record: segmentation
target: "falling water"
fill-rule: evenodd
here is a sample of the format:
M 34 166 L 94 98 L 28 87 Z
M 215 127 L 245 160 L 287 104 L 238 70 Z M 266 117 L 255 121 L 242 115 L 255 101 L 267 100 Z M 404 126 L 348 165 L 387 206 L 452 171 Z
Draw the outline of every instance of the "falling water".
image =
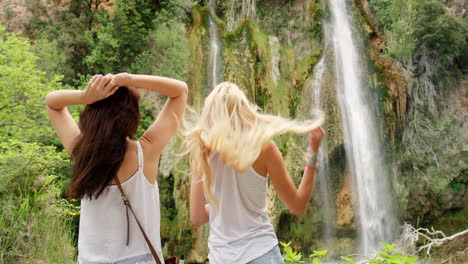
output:
M 279 64 L 280 60 L 280 43 L 278 37 L 274 36 L 270 36 L 269 39 L 269 43 L 271 51 L 271 71 L 272 87 L 276 87 L 277 86 L 280 74 Z
M 337 80 L 337 91 L 343 125 L 345 146 L 349 168 L 353 181 L 353 197 L 355 201 L 355 211 L 358 216 L 360 236 L 361 250 L 364 255 L 373 254 L 379 247 L 379 242 L 389 241 L 392 237 L 394 218 L 391 212 L 392 203 L 386 170 L 383 161 L 379 136 L 377 129 L 376 119 L 372 105 L 373 101 L 369 93 L 369 87 L 365 80 L 367 68 L 365 61 L 359 52 L 357 45 L 359 39 L 352 37 L 358 33 L 352 31 L 353 23 L 352 15 L 346 5 L 346 0 L 329 0 L 331 13 L 331 25 L 325 26 L 326 35 L 330 37 L 334 50 Z
M 321 103 L 320 101 L 322 84 L 322 80 L 324 73 L 325 66 L 324 63 L 325 56 L 323 55 L 318 64 L 315 66 L 313 74 L 312 91 L 314 99 L 315 107 L 317 108 L 321 108 Z M 326 50 L 326 49 L 327 48 L 323 49 Z
M 209 35 L 210 47 L 208 61 L 208 67 L 207 71 L 208 77 L 207 79 L 210 90 L 208 92 L 212 90 L 218 83 L 222 82 L 223 71 L 223 67 L 222 46 L 219 34 L 219 27 L 215 22 L 212 15 L 210 15 L 209 20 Z M 212 0 L 209 3 L 209 7 L 214 15 L 215 9 L 215 2 L 216 1 Z
M 333 240 L 334 240 L 336 234 L 335 221 L 335 210 L 334 199 L 332 195 L 331 189 L 328 159 L 328 148 L 326 140 L 324 138 L 319 150 L 319 164 L 321 164 L 318 170 L 318 181 L 317 185 L 321 201 L 321 211 L 323 214 L 322 221 L 323 225 L 322 232 L 322 238 L 325 242 L 328 249 L 331 249 Z M 324 55 L 314 69 L 313 78 L 306 86 L 307 91 L 314 100 L 313 105 L 310 107 L 311 111 L 322 108 L 321 104 L 322 80 L 324 75 L 325 65 L 324 61 L 326 56 Z

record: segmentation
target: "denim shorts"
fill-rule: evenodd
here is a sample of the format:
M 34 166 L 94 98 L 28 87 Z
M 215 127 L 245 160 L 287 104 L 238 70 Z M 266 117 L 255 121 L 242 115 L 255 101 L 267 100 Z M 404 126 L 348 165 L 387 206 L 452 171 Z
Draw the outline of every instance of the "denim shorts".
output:
M 284 262 L 279 249 L 278 245 L 275 245 L 271 250 L 262 256 L 247 263 L 250 264 L 284 264 Z

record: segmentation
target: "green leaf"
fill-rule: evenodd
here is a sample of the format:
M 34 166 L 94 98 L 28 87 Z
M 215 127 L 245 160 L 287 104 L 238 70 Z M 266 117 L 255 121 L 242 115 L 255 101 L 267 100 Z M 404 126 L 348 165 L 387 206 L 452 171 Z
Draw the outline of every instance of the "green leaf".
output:
M 356 264 L 356 262 L 350 258 L 346 257 L 341 256 L 343 257 L 340 258 L 346 261 L 351 264 Z

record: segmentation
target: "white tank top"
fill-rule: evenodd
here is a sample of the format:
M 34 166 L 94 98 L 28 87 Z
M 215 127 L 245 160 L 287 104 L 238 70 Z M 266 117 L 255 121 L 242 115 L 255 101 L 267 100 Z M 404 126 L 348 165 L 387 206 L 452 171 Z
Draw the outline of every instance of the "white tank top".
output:
M 78 263 L 83 264 L 97 264 L 104 263 L 127 264 L 142 264 L 155 263 L 148 247 L 133 217 L 129 211 L 130 229 L 129 245 L 126 247 L 127 230 L 126 209 L 122 201 L 117 185 L 109 185 L 100 197 L 92 200 L 86 199 L 81 199 L 81 212 L 79 228 L 78 249 Z M 160 209 L 159 192 L 157 182 L 153 185 L 148 181 L 143 172 L 143 154 L 141 144 L 137 140 L 138 160 L 138 170 L 132 177 L 122 184 L 124 191 L 132 205 L 136 216 L 140 222 L 158 254 L 159 258 L 163 261 L 160 238 Z
M 242 173 L 238 172 L 231 167 L 222 163 L 219 153 L 213 153 L 210 157 L 209 161 L 212 171 L 212 185 L 211 190 L 214 195 L 219 201 L 219 208 L 214 202 L 210 201 L 210 210 L 209 215 L 210 233 L 208 243 L 210 264 L 240 264 L 247 263 L 263 255 L 272 249 L 278 242 L 274 230 L 267 212 L 268 205 L 267 198 L 267 178 L 258 174 L 252 167 L 249 167 L 246 172 Z

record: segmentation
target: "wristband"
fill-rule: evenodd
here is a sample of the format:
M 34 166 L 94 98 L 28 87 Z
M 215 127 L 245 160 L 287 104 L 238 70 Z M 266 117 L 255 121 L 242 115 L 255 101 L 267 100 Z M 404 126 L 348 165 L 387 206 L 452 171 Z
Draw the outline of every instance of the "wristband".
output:
M 308 152 L 307 155 L 307 161 L 306 165 L 307 167 L 316 169 L 319 167 L 317 166 L 318 160 L 318 153 L 312 153 Z

